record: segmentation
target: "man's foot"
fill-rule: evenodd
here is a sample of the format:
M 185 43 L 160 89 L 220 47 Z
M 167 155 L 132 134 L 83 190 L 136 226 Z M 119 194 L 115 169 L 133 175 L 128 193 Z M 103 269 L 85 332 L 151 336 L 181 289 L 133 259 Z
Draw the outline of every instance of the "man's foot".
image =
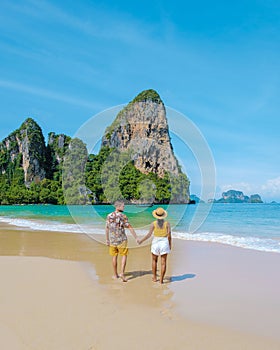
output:
M 124 275 L 125 274 L 120 274 L 119 276 L 122 280 L 123 282 L 127 282 L 127 280 Z
M 157 277 L 152 277 L 152 280 L 153 282 L 157 282 L 158 281 Z
M 117 280 L 119 277 L 119 275 L 114 275 L 113 274 L 112 279 Z

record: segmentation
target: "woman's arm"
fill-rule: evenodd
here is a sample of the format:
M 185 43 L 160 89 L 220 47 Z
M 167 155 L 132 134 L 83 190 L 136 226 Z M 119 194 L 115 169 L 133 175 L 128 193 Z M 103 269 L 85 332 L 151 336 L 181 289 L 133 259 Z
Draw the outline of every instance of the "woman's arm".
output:
M 172 248 L 172 243 L 171 228 L 169 221 L 167 225 L 167 230 L 168 238 L 170 249 Z
M 143 243 L 144 241 L 151 237 L 152 234 L 154 229 L 154 225 L 153 222 L 150 226 L 150 228 L 148 234 L 141 239 L 139 240 L 139 244 Z

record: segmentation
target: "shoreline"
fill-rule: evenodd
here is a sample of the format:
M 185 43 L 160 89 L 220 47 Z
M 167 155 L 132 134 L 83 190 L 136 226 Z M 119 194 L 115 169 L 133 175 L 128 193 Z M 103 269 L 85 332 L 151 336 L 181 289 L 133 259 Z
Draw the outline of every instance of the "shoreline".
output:
M 167 263 L 167 276 L 170 281 L 162 286 L 151 281 L 151 271 L 149 245 L 130 250 L 126 271 L 127 283 L 112 280 L 111 262 L 106 246 L 80 234 L 22 230 L 13 229 L 10 225 L 0 224 L 0 262 L 3 287 L 0 293 L 6 311 L 0 316 L 0 335 L 5 334 L 6 341 L 2 347 L 9 348 L 8 344 L 17 344 L 12 349 L 86 349 L 108 349 L 117 344 L 124 349 L 152 348 L 167 349 L 215 349 L 219 350 L 243 348 L 250 349 L 278 349 L 280 345 L 280 338 L 278 331 L 280 305 L 278 301 L 280 289 L 279 272 L 280 255 L 241 249 L 220 244 L 174 240 L 174 246 Z M 108 337 L 108 328 L 112 336 Z M 39 338 L 43 342 L 38 346 Z M 45 325 L 42 329 L 37 324 Z M 42 300 L 43 304 L 36 309 Z M 63 336 L 63 332 L 69 336 Z
M 276 238 L 272 239 L 264 237 L 262 238 L 251 236 L 245 237 L 227 233 L 216 232 L 207 232 L 185 233 L 183 234 L 179 231 L 173 230 L 172 234 L 173 239 L 190 242 L 194 242 L 210 244 L 218 244 L 252 251 L 270 253 L 275 253 L 280 254 L 280 245 L 279 247 L 280 238 Z M 51 232 L 65 234 L 70 234 L 85 235 L 91 239 L 101 243 L 105 243 L 103 238 L 104 236 L 104 226 L 90 228 L 86 225 L 83 227 L 73 223 L 61 223 L 55 224 L 52 222 L 33 220 L 31 219 L 9 218 L 7 219 L 0 220 L 0 225 L 6 225 L 8 230 L 18 230 L 36 232 Z M 139 247 L 133 239 L 129 239 L 129 248 L 134 248 Z M 145 231 L 136 228 L 136 233 L 141 236 L 148 230 L 148 225 Z M 48 225 L 43 229 L 42 225 Z

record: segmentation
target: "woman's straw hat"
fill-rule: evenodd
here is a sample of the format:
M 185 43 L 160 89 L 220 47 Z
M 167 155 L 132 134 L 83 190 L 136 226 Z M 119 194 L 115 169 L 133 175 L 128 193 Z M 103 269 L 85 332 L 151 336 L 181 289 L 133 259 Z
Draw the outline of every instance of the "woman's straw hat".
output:
M 160 208 L 155 209 L 152 213 L 153 216 L 158 219 L 163 219 L 167 217 L 167 213 L 163 208 L 159 207 Z

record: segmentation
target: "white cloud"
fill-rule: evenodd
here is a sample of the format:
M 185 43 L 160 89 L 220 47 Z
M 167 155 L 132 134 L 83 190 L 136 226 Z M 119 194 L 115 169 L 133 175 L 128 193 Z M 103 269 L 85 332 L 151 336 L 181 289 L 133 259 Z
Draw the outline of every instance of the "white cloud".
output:
M 264 184 L 260 185 L 256 184 L 252 184 L 244 182 L 220 185 L 217 190 L 217 198 L 221 198 L 222 192 L 225 192 L 229 190 L 235 190 L 242 191 L 244 194 L 249 196 L 253 194 L 257 194 L 261 195 L 262 199 L 265 201 L 273 201 L 271 200 L 279 201 L 280 199 L 280 175 L 279 177 L 272 179 L 267 180 Z
M 222 185 L 220 186 L 220 190 L 221 192 L 225 192 L 229 190 L 234 190 L 241 191 L 246 195 L 255 193 L 255 187 L 257 186 L 254 186 L 251 184 L 244 182 L 240 182 L 238 183 L 228 184 Z
M 105 39 L 112 39 L 135 45 L 134 44 L 143 40 L 147 40 L 149 32 L 152 28 L 136 19 L 122 12 L 115 12 L 110 7 L 110 11 L 95 4 L 91 4 L 88 8 L 88 12 L 79 15 L 75 15 L 56 4 L 55 5 L 48 1 L 29 0 L 33 7 L 31 11 L 29 8 L 17 7 L 18 11 L 25 11 L 30 15 L 45 20 L 45 19 L 57 21 L 58 23 L 62 23 L 69 28 L 73 28 L 91 37 Z
M 70 104 L 79 106 L 94 109 L 92 108 L 100 107 L 95 104 L 90 102 L 83 99 L 81 99 L 68 95 L 53 91 L 42 88 L 36 86 L 32 86 L 13 81 L 7 80 L 0 80 L 0 87 L 20 91 L 29 94 L 37 95 L 45 98 L 57 100 L 63 102 Z
M 279 177 L 272 179 L 267 180 L 267 182 L 263 185 L 261 187 L 262 192 L 266 194 L 267 197 L 274 198 L 280 198 L 280 175 Z

